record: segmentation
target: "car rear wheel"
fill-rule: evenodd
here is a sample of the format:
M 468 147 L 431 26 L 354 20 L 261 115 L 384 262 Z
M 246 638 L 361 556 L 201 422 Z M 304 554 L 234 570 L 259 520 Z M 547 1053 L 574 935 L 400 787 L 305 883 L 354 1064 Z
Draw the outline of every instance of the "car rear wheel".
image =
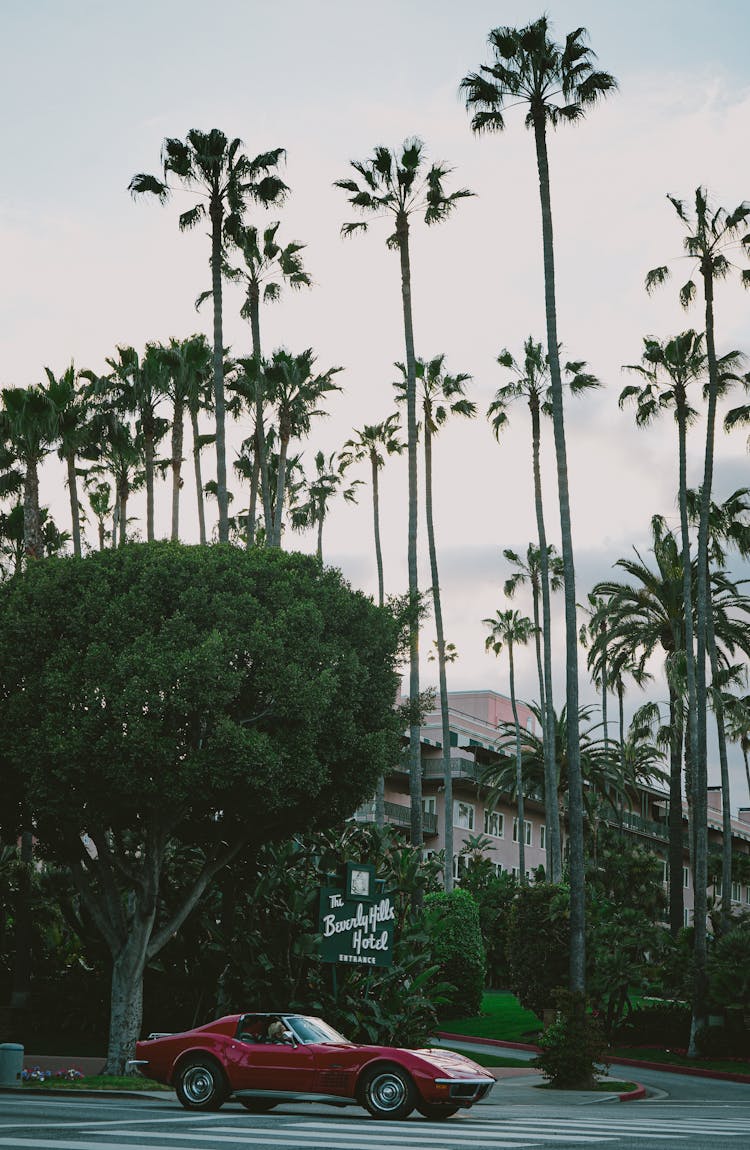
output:
M 460 1108 L 454 1105 L 438 1103 L 431 1103 L 423 1101 L 417 1101 L 416 1108 L 421 1115 L 430 1120 L 442 1120 L 447 1119 L 455 1115 Z
M 407 1117 L 414 1108 L 416 1101 L 416 1093 L 410 1076 L 397 1065 L 382 1064 L 369 1071 L 363 1081 L 361 1095 L 365 1107 L 374 1118 L 398 1120 Z
M 191 1110 L 216 1111 L 223 1105 L 228 1093 L 225 1078 L 219 1066 L 209 1058 L 193 1057 L 186 1061 L 179 1069 L 175 1084 L 178 1099 L 184 1108 Z
M 251 1113 L 264 1113 L 269 1111 L 277 1105 L 277 1102 L 271 1099 L 261 1098 L 240 1098 L 239 1100 L 242 1106 Z

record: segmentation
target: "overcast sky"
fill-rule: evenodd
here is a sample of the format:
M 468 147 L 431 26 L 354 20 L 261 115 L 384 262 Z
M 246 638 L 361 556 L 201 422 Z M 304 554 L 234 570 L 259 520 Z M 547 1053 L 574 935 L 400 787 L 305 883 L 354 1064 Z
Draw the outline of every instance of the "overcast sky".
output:
M 262 314 L 264 348 L 315 349 L 320 368 L 341 364 L 343 389 L 305 447 L 310 467 L 315 449 L 338 450 L 356 427 L 383 419 L 393 408 L 393 361 L 404 358 L 398 257 L 385 248 L 386 222 L 374 221 L 368 234 L 343 241 L 338 228 L 353 215 L 333 181 L 348 175 L 348 162 L 418 134 L 431 157 L 456 168 L 446 185 L 475 191 L 447 223 L 429 230 L 415 221 L 411 243 L 416 354 L 426 358 L 444 351 L 448 370 L 469 372 L 480 417 L 445 428 L 435 445 L 435 505 L 446 635 L 460 651 L 448 686 L 508 690 L 506 662 L 485 655 L 483 618 L 503 608 L 504 548 L 524 549 L 534 533 L 528 413 L 520 405 L 498 446 L 483 415 L 504 377 L 494 361 L 504 346 L 518 356 L 527 335 L 545 340 L 539 204 L 533 140 L 518 109 L 509 111 L 503 135 L 476 138 L 458 92 L 460 79 L 488 59 L 485 37 L 493 26 L 526 24 L 543 10 L 524 0 L 383 0 L 375 6 L 351 0 L 138 0 L 2 0 L 4 168 L 0 194 L 2 385 L 26 385 L 70 363 L 100 371 L 117 346 L 211 331 L 210 304 L 196 314 L 194 298 L 210 284 L 205 229 L 181 236 L 176 215 L 193 201 L 181 192 L 166 206 L 132 200 L 125 189 L 135 171 L 158 172 L 162 139 L 199 127 L 241 137 L 249 154 L 284 146 L 291 196 L 282 210 L 255 220 L 282 219 L 280 235 L 303 243 L 314 290 L 287 297 Z M 563 128 L 548 141 L 557 264 L 558 324 L 564 357 L 585 359 L 604 385 L 600 393 L 569 403 L 566 413 L 578 600 L 636 545 L 647 556 L 650 517 L 658 511 L 676 526 L 676 433 L 671 419 L 636 431 L 632 412 L 618 410 L 623 364 L 639 360 L 644 334 L 666 338 L 703 321 L 700 307 L 683 314 L 675 293 L 690 269 L 681 256 L 682 231 L 665 193 L 689 199 L 699 184 L 707 185 L 716 203 L 731 208 L 750 195 L 748 42 L 750 7 L 745 0 L 559 0 L 547 9 L 558 38 L 583 24 L 602 68 L 616 75 L 620 89 L 577 126 Z M 360 505 L 336 508 L 325 528 L 324 557 L 370 594 L 377 592 L 368 487 L 360 488 Z M 406 466 L 398 459 L 383 474 L 384 559 L 387 591 L 406 590 Z M 747 297 L 734 281 L 717 291 L 718 350 L 749 349 Z M 718 437 L 715 495 L 720 499 L 750 480 L 745 434 Z M 237 355 L 250 351 L 249 327 L 239 317 L 240 295 L 231 287 L 225 295 L 225 337 Z M 59 471 L 48 464 L 41 495 L 65 527 L 68 506 Z M 549 538 L 560 541 L 552 456 L 543 457 Z M 673 259 L 674 282 L 649 299 L 642 286 L 646 270 Z M 538 695 L 531 651 L 519 657 L 519 692 L 529 700 Z M 195 539 L 194 493 L 187 475 L 182 509 L 185 539 Z M 690 482 L 697 483 L 702 467 L 702 424 L 690 436 Z M 560 628 L 556 637 L 557 699 L 562 699 L 564 655 Z M 161 533 L 168 533 L 168 491 L 158 493 Z M 732 806 L 749 801 L 738 770 Z M 287 536 L 286 545 L 313 550 L 313 538 Z M 424 684 L 437 680 L 433 664 L 424 663 Z M 233 450 L 248 430 L 231 431 Z M 633 688 L 630 708 L 643 700 Z M 423 647 L 433 642 L 428 622 Z

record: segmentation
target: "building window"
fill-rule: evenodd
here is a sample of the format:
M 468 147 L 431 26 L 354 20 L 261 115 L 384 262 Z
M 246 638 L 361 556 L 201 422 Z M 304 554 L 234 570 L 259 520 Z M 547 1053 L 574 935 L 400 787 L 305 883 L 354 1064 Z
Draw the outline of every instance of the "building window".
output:
M 472 831 L 474 830 L 474 805 L 460 801 L 454 802 L 454 822 L 455 826 Z
M 504 837 L 504 817 L 503 813 L 496 811 L 485 810 L 484 817 L 484 834 L 493 837 Z
M 465 855 L 455 854 L 453 858 L 453 877 L 455 881 L 460 883 L 461 879 L 466 872 L 467 868 L 467 861 Z
M 495 876 L 500 877 L 503 873 L 503 868 L 502 863 L 496 862 L 492 864 L 494 868 Z
M 423 797 L 422 804 L 423 813 L 435 815 L 436 813 L 436 796 L 430 796 L 428 797 Z
M 532 825 L 530 821 L 524 820 L 525 844 L 529 846 L 532 845 Z M 513 841 L 518 843 L 518 818 L 515 816 L 513 827 Z
M 683 887 L 687 889 L 690 885 L 690 880 L 689 882 L 690 875 L 688 866 L 683 866 Z
M 546 825 L 541 825 L 539 829 L 539 845 L 540 849 L 545 850 L 546 848 Z
M 732 881 L 731 888 L 731 897 L 732 901 L 740 902 L 741 898 L 741 884 Z
M 693 913 L 692 909 L 688 908 L 684 908 L 683 915 L 684 926 L 686 927 L 690 926 L 693 918 Z
M 750 885 L 745 887 L 745 900 L 744 900 L 746 904 L 750 905 Z
M 667 860 L 661 860 L 662 866 L 662 884 L 666 886 L 668 883 L 668 864 Z

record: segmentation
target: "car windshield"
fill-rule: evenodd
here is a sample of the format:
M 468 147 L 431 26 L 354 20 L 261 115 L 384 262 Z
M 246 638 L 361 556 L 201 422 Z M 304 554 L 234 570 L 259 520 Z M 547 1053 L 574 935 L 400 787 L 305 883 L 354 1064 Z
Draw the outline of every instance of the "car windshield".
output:
M 306 1016 L 287 1016 L 286 1020 L 293 1029 L 301 1043 L 348 1044 L 348 1040 L 330 1026 L 320 1019 Z

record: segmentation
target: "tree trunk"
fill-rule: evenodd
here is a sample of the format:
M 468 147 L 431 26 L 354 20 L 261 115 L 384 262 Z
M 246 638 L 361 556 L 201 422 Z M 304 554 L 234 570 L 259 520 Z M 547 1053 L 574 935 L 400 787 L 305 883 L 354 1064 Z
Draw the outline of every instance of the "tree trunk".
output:
M 149 429 L 144 431 L 145 478 L 146 484 L 146 512 L 147 542 L 153 542 L 154 538 L 154 459 L 155 451 L 153 431 Z
M 251 473 L 250 486 L 250 494 L 248 512 L 247 539 L 247 549 L 253 548 L 255 541 L 258 491 L 259 486 L 260 470 L 259 456 L 256 437 Z
M 197 411 L 191 407 L 190 413 L 193 443 L 193 455 L 199 529 L 199 538 L 201 545 L 206 543 L 205 511 L 200 454 L 200 440 Z
M 718 684 L 719 674 L 718 656 L 712 609 L 707 615 L 707 638 L 712 678 L 713 700 L 716 721 L 720 763 L 722 799 L 722 930 L 726 933 L 731 927 L 732 843 L 730 779 L 729 775 L 724 707 L 721 690 Z
M 177 398 L 174 403 L 171 441 L 172 451 L 171 465 L 172 469 L 172 502 L 171 539 L 175 542 L 179 540 L 179 511 L 181 484 L 181 470 L 183 459 L 184 411 L 183 401 Z
M 516 779 L 517 801 L 518 839 L 519 882 L 522 887 L 527 885 L 525 861 L 525 818 L 520 727 L 515 690 L 515 676 L 513 652 L 513 644 L 509 640 L 508 647 L 510 670 L 510 687 L 512 710 L 514 718 L 516 750 Z
M 379 492 L 378 469 L 376 453 L 373 449 L 370 454 L 372 474 L 373 522 L 376 561 L 378 580 L 378 602 L 381 608 L 384 604 L 384 580 L 379 518 Z M 385 826 L 385 779 L 382 774 L 377 781 L 375 796 L 375 824 L 380 830 Z
M 704 255 L 701 268 L 704 288 L 706 343 L 709 378 L 704 470 L 699 519 L 697 565 L 696 664 L 695 683 L 697 706 L 697 754 L 694 764 L 694 806 L 693 813 L 695 832 L 694 892 L 694 989 L 690 1040 L 688 1051 L 690 1057 L 698 1057 L 701 1033 L 707 1027 L 708 1013 L 707 936 L 706 916 L 707 912 L 708 854 L 707 806 L 706 675 L 707 620 L 710 609 L 710 589 L 708 585 L 708 529 L 713 471 L 715 424 L 718 389 L 718 373 L 715 348 L 713 302 L 713 278 L 710 260 Z
M 425 490 L 426 521 L 437 643 L 442 738 L 442 749 L 445 811 L 444 816 L 445 859 L 444 876 L 444 886 L 447 893 L 453 890 L 453 857 L 454 853 L 452 775 L 450 731 L 445 652 L 445 643 L 434 527 L 432 477 L 432 437 L 428 418 L 425 412 L 424 429 Z
M 217 499 L 219 515 L 218 532 L 219 543 L 229 542 L 228 501 L 226 466 L 226 445 L 224 379 L 223 359 L 222 274 L 221 268 L 223 207 L 218 191 L 214 191 L 211 198 L 210 213 L 212 228 L 212 253 L 211 257 L 213 312 L 213 365 L 216 430 L 217 484 Z
M 324 512 L 323 507 L 319 507 L 317 537 L 317 547 L 316 552 L 318 560 L 322 563 L 323 561 L 322 538 L 323 534 Z
M 421 849 L 423 842 L 420 700 L 419 695 L 419 597 L 417 544 L 418 510 L 417 424 L 416 413 L 416 373 L 412 316 L 408 216 L 400 211 L 396 223 L 401 269 L 402 299 L 407 373 L 408 507 L 408 572 L 410 613 L 409 618 L 409 653 L 410 665 L 409 688 L 410 711 L 409 734 L 411 844 Z
M 260 337 L 259 310 L 259 289 L 257 284 L 249 293 L 253 354 L 256 364 L 255 427 L 255 433 L 260 472 L 261 497 L 264 513 L 266 545 L 273 546 L 273 521 L 271 503 L 271 496 L 263 418 L 264 388 L 264 379 Z
M 566 698 L 569 801 L 570 931 L 570 991 L 583 999 L 586 983 L 584 842 L 582 777 L 580 757 L 578 667 L 575 578 L 568 484 L 562 387 L 559 358 L 555 294 L 554 249 L 544 115 L 535 114 L 534 123 L 539 178 L 543 240 L 546 319 L 560 516 L 564 585 L 566 645 Z
M 23 818 L 24 828 L 21 833 L 20 863 L 13 935 L 14 945 L 13 977 L 10 1000 L 10 1010 L 18 1013 L 19 1030 L 24 1027 L 23 1014 L 29 1007 L 31 984 L 32 931 L 32 910 L 31 905 L 32 887 L 33 836 L 30 826 L 30 813 L 25 810 Z
M 562 875 L 562 857 L 558 794 L 558 772 L 556 756 L 555 718 L 552 687 L 551 637 L 551 616 L 548 549 L 544 516 L 540 464 L 540 426 L 539 403 L 530 404 L 532 420 L 532 445 L 535 509 L 540 551 L 540 577 L 542 600 L 544 666 L 543 749 L 544 756 L 546 843 L 547 874 L 550 882 L 558 884 Z
M 671 936 L 676 939 L 684 924 L 684 897 L 683 878 L 684 856 L 683 845 L 682 780 L 683 728 L 681 702 L 674 688 L 669 685 L 670 739 L 669 832 L 668 865 L 669 921 Z
M 27 560 L 32 559 L 39 559 L 43 557 L 43 549 L 41 533 L 39 502 L 39 488 L 37 462 L 36 458 L 29 458 L 26 462 L 24 485 L 24 549 Z
M 71 514 L 73 550 L 75 556 L 81 557 L 80 509 L 77 486 L 77 478 L 74 452 L 70 451 L 65 455 L 66 462 Z
M 103 1074 L 118 1076 L 124 1075 L 127 1060 L 134 1057 L 136 1042 L 140 1035 L 142 1016 L 143 975 L 145 967 L 147 937 L 131 930 L 126 946 L 114 957 L 112 974 L 110 1023 L 107 1059 Z
M 280 418 L 279 433 L 279 451 L 277 481 L 274 515 L 273 537 L 270 544 L 277 548 L 281 548 L 281 541 L 283 510 L 285 487 L 287 454 L 288 450 L 289 436 L 288 432 L 283 426 Z

